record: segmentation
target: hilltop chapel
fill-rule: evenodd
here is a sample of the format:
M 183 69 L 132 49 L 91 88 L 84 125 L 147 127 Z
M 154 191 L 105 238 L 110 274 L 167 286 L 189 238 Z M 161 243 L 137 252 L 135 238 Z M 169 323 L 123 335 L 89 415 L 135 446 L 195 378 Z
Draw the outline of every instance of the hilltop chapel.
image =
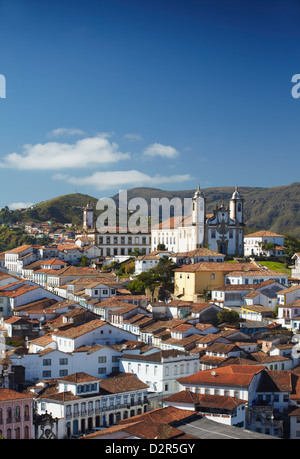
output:
M 202 247 L 206 247 L 213 251 L 232 256 L 243 256 L 244 223 L 244 200 L 236 186 L 229 203 L 225 206 L 223 199 L 220 205 L 217 204 L 212 214 L 206 214 L 206 200 L 199 186 L 192 199 L 192 204 L 191 215 L 187 217 L 173 217 L 152 228 L 151 235 L 151 250 L 156 251 L 159 244 L 164 244 L 167 250 L 177 253 L 184 252 L 188 252 Z

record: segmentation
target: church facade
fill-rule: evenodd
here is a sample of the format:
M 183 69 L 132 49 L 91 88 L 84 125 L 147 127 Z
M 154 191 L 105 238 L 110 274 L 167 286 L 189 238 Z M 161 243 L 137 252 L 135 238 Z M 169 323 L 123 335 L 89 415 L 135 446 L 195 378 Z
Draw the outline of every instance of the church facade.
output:
M 192 200 L 192 204 L 191 215 L 187 217 L 173 217 L 153 228 L 151 232 L 151 248 L 154 252 L 160 244 L 164 244 L 167 250 L 174 252 L 187 252 L 202 247 L 208 247 L 210 250 L 231 256 L 243 256 L 244 223 L 244 201 L 237 187 L 233 193 L 231 198 L 227 206 L 223 202 L 215 208 L 211 214 L 206 214 L 206 200 L 199 186 Z

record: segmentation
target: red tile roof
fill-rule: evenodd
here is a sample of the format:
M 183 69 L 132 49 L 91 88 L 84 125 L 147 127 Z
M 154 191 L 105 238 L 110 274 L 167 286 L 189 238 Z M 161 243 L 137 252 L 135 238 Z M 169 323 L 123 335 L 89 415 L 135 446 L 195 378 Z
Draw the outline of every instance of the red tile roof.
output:
M 204 370 L 196 373 L 192 375 L 180 378 L 178 380 L 181 384 L 186 385 L 190 384 L 195 385 L 230 385 L 234 387 L 248 387 L 250 384 L 254 376 L 263 370 L 266 366 L 252 365 L 230 365 L 218 368 L 212 370 Z

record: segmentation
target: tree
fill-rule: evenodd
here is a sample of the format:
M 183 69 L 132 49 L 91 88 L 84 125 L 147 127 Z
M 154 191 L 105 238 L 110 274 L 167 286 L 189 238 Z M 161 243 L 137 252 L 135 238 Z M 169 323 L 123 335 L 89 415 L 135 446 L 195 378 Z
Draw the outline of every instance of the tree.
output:
M 142 255 L 142 252 L 137 248 L 133 248 L 135 249 L 128 254 L 131 256 L 138 257 Z
M 157 249 L 155 250 L 160 251 L 166 251 L 167 249 L 165 245 L 166 244 L 158 244 L 157 247 Z
M 265 255 L 266 255 L 268 251 L 270 252 L 274 250 L 275 246 L 276 245 L 272 242 L 266 242 L 262 244 L 262 249 Z
M 228 323 L 230 324 L 235 323 L 239 321 L 239 315 L 236 311 L 223 309 L 217 315 L 219 325 L 221 323 Z
M 292 236 L 288 235 L 286 235 L 284 245 L 286 249 L 286 257 L 289 259 L 291 259 L 294 254 L 298 252 L 300 252 L 300 240 Z
M 173 261 L 168 259 L 168 257 L 162 257 L 159 261 L 158 265 L 155 267 L 138 275 L 127 287 L 130 291 L 135 292 L 141 292 L 148 288 L 153 292 L 156 286 L 160 284 L 171 284 L 174 275 L 173 271 L 178 267 Z
M 82 267 L 88 267 L 90 263 L 89 259 L 84 255 L 82 255 L 81 260 L 79 266 Z

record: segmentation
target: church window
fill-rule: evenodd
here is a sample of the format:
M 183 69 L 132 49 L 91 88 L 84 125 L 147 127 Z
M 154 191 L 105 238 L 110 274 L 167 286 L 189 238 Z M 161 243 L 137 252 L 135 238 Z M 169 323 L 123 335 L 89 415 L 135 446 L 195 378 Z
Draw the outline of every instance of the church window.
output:
M 215 230 L 211 230 L 211 238 L 216 238 L 216 234 Z

